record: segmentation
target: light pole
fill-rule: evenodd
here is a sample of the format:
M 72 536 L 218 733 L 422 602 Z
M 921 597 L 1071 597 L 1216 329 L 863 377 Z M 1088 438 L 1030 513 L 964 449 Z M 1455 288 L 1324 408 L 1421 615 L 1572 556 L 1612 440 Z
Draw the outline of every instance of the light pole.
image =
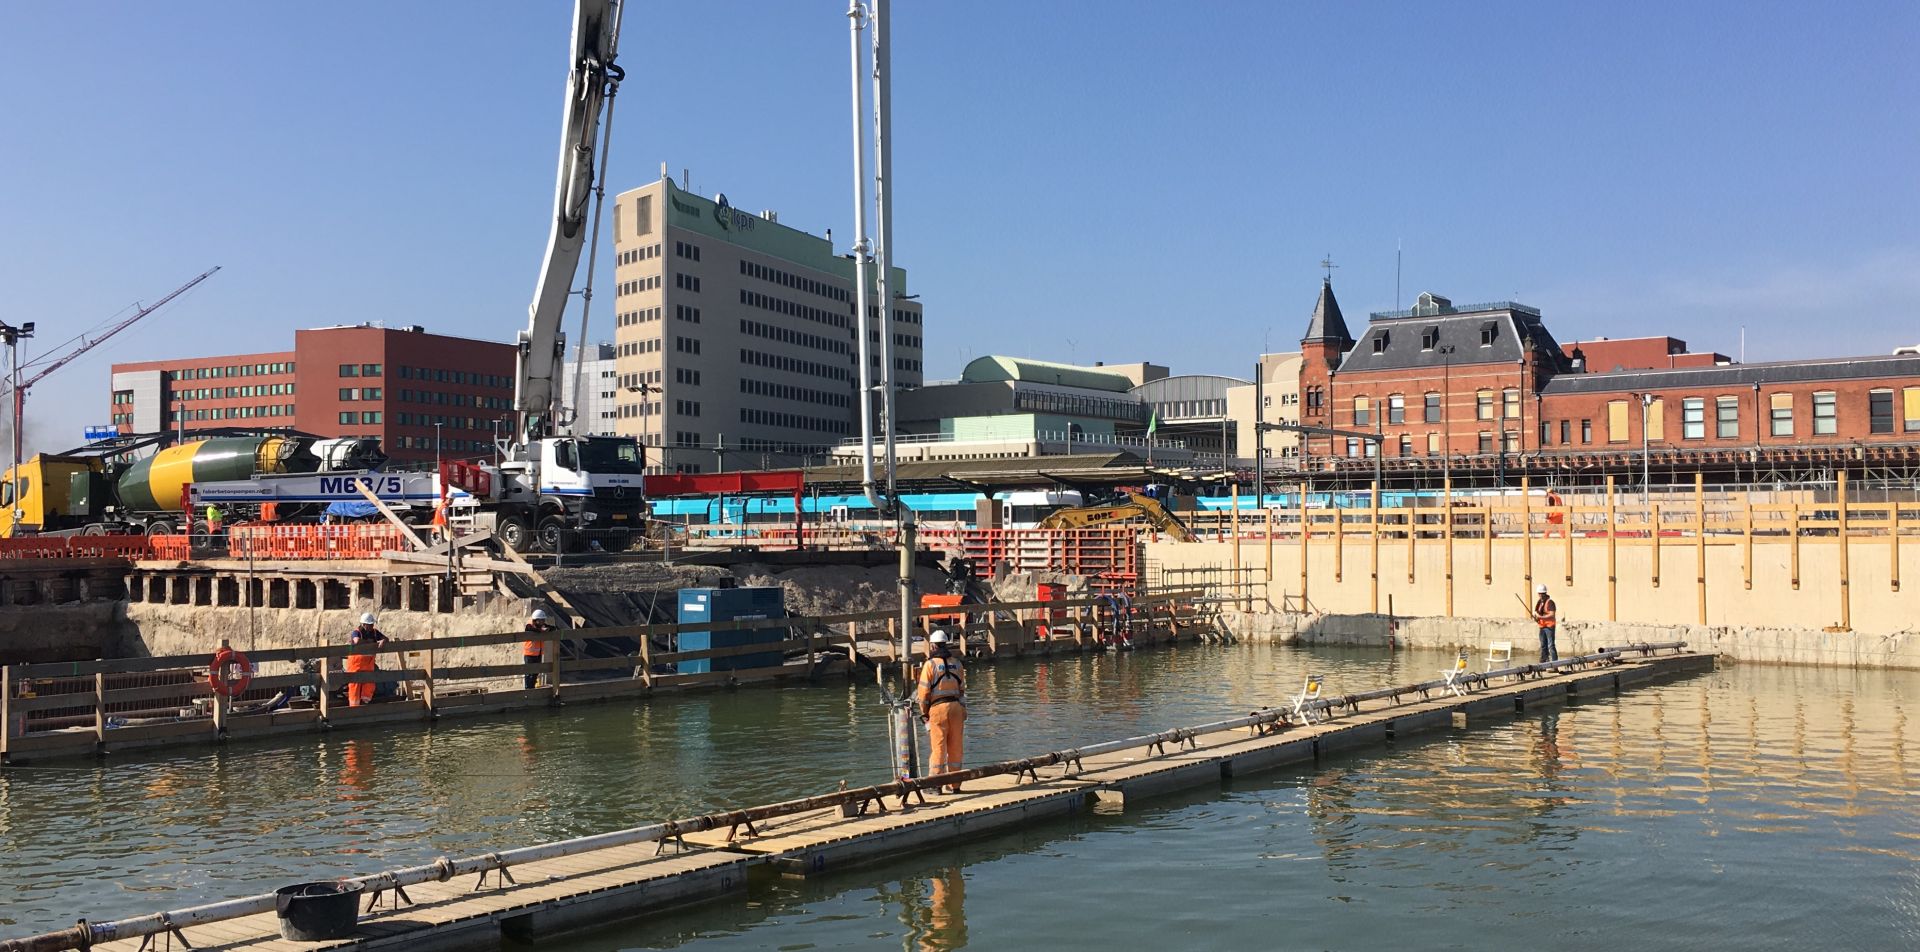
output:
M 1647 505 L 1650 500 L 1650 455 L 1647 422 L 1649 409 L 1655 397 L 1650 393 L 1639 393 L 1642 409 L 1641 427 L 1643 448 L 1643 505 Z
M 22 454 L 23 396 L 19 384 L 18 341 L 23 338 L 32 338 L 35 327 L 35 322 L 24 322 L 17 327 L 0 321 L 0 335 L 10 352 L 10 376 L 12 405 L 11 416 L 12 420 L 10 478 L 6 491 L 7 498 L 12 507 L 13 524 L 17 527 L 23 516 L 19 503 L 19 469 Z
M 1450 360 L 1456 346 L 1449 344 L 1437 347 L 1443 361 L 1443 384 L 1439 412 L 1442 429 L 1443 477 L 1450 484 L 1451 443 L 1450 422 L 1448 408 L 1451 402 L 1450 381 Z

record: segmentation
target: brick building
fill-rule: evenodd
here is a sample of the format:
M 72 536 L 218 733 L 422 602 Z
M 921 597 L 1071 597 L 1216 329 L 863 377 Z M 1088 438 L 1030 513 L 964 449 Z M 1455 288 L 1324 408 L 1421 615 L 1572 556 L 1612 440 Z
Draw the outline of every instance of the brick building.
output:
M 1423 293 L 1411 310 L 1373 314 L 1356 338 L 1326 281 L 1302 341 L 1301 422 L 1339 432 L 1307 436 L 1303 443 L 1308 469 L 1372 468 L 1376 444 L 1394 470 L 1482 469 L 1503 472 L 1619 472 L 1656 455 L 1664 467 L 1839 461 L 1920 461 L 1920 355 L 1895 355 L 1740 365 L 1717 353 L 1691 354 L 1682 340 L 1664 337 L 1558 344 L 1537 309 L 1513 302 L 1455 306 L 1447 298 Z
M 352 436 L 376 439 L 397 463 L 429 463 L 439 453 L 447 458 L 491 457 L 495 435 L 511 432 L 514 345 L 427 333 L 421 327 L 388 328 L 365 324 L 297 331 L 292 351 L 230 355 L 115 364 L 111 370 L 112 422 L 124 433 L 242 427 L 291 429 L 328 437 Z

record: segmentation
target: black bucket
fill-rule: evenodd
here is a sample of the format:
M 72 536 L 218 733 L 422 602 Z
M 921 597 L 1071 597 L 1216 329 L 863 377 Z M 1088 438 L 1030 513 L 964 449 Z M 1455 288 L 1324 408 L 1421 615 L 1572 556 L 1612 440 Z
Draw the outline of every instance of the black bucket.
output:
M 280 933 L 286 940 L 311 942 L 344 938 L 352 935 L 357 925 L 359 898 L 364 888 L 363 884 L 343 881 L 329 881 L 297 884 L 280 888 L 275 893 Z

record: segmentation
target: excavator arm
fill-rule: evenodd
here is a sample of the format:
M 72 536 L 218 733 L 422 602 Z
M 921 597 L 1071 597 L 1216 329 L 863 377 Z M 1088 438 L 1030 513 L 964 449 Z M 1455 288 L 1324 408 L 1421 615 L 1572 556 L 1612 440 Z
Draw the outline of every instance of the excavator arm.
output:
M 560 411 L 560 390 L 557 383 L 565 355 L 561 323 L 585 242 L 589 237 L 588 214 L 592 196 L 602 110 L 610 84 L 617 84 L 623 75 L 615 60 L 623 0 L 576 0 L 553 222 L 530 309 L 528 327 L 518 338 L 516 402 L 519 441 L 523 446 L 552 433 Z
M 1049 529 L 1097 528 L 1137 519 L 1147 522 L 1161 532 L 1183 542 L 1196 541 L 1196 537 L 1188 527 L 1155 499 L 1136 492 L 1126 492 L 1122 497 L 1110 503 L 1061 509 L 1049 514 L 1036 528 Z

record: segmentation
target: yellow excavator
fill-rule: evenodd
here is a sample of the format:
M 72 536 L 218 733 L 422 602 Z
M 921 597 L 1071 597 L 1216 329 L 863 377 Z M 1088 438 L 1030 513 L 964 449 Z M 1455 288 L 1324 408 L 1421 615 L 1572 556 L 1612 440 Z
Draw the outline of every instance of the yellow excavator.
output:
M 1104 503 L 1055 510 L 1035 526 L 1042 529 L 1068 529 L 1099 528 L 1136 520 L 1144 521 L 1159 531 L 1179 541 L 1187 542 L 1198 541 L 1194 533 L 1155 498 L 1130 490 L 1123 490 L 1118 496 Z

